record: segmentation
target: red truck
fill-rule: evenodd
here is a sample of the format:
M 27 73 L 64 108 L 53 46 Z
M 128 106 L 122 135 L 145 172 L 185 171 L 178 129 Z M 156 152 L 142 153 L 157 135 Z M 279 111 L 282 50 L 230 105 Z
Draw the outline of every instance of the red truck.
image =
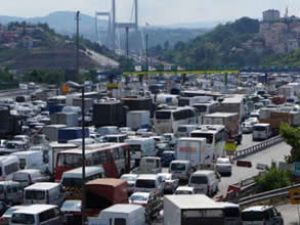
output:
M 128 203 L 127 185 L 126 181 L 120 179 L 108 178 L 100 178 L 102 179 L 97 179 L 87 182 L 85 186 L 86 192 L 86 210 L 87 216 L 94 216 L 98 215 L 100 211 L 111 206 L 115 204 L 122 203 Z

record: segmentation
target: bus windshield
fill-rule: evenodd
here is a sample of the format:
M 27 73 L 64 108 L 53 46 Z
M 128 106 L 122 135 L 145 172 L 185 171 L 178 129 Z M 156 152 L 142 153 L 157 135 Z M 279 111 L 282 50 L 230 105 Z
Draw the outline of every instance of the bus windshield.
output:
M 81 155 L 73 154 L 59 154 L 58 162 L 58 166 L 65 166 L 80 167 L 82 164 L 82 159 Z
M 206 143 L 208 144 L 212 144 L 213 142 L 213 134 L 203 133 L 193 133 L 192 136 L 193 137 L 206 138 Z
M 156 114 L 156 119 L 170 119 L 171 115 L 171 112 L 165 111 L 157 111 Z

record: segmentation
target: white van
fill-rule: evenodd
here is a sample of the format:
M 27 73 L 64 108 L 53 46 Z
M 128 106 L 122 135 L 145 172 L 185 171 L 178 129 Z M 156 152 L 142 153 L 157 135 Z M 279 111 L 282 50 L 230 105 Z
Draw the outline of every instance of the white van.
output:
M 24 204 L 52 204 L 60 206 L 63 201 L 63 194 L 62 187 L 60 183 L 44 182 L 39 182 L 41 183 L 36 183 L 29 186 L 24 189 Z
M 253 126 L 253 130 L 252 137 L 253 141 L 258 141 L 265 140 L 271 137 L 272 136 L 272 132 L 271 125 L 267 123 L 258 123 Z
M 34 183 L 41 182 L 49 181 L 50 177 L 44 175 L 37 169 L 26 169 L 24 170 L 20 170 L 13 174 L 13 176 L 12 180 L 20 183 L 22 187 L 25 187 L 30 185 Z
M 10 204 L 18 204 L 22 203 L 23 199 L 23 190 L 21 185 L 19 182 L 9 181 L 0 181 L 0 201 L 3 201 Z
M 116 204 L 112 206 L 101 211 L 101 212 L 98 217 L 89 217 L 88 220 L 88 225 L 110 224 L 111 225 L 145 225 L 145 210 L 143 206 L 136 205 L 132 204 Z
M 176 178 L 180 180 L 184 180 L 187 181 L 192 173 L 193 171 L 193 169 L 190 161 L 188 160 L 172 160 L 169 167 L 169 172 L 171 173 L 175 180 L 175 178 Z
M 42 151 L 38 151 L 28 150 L 29 151 L 24 151 L 12 153 L 12 155 L 14 155 L 18 157 L 20 162 L 20 169 L 40 169 L 38 170 L 44 171 L 46 167 L 46 166 L 43 162 L 43 153 Z
M 142 174 L 141 176 L 140 174 L 136 180 L 134 188 L 134 192 L 155 192 L 161 194 L 163 193 L 163 186 L 162 182 L 157 175 L 149 174 Z
M 11 180 L 14 173 L 19 170 L 19 160 L 16 156 L 10 155 L 6 155 L 8 156 L 0 156 L 0 180 Z
M 209 196 L 212 196 L 218 192 L 218 188 L 219 180 L 217 176 L 215 171 L 209 170 L 198 170 L 191 175 L 189 181 L 189 186 L 194 187 L 195 193 L 201 193 L 205 194 Z
M 10 222 L 10 225 L 19 225 L 23 224 L 38 225 L 62 225 L 63 223 L 60 211 L 57 206 L 53 205 L 36 204 L 32 204 L 34 205 L 27 206 L 18 210 L 12 214 Z

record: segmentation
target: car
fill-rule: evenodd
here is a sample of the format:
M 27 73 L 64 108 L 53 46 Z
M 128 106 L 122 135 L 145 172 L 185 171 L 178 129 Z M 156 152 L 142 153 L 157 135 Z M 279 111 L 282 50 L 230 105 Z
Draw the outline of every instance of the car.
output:
M 245 225 L 253 225 L 251 224 L 260 225 L 283 225 L 284 221 L 281 215 L 274 206 L 270 205 L 271 206 L 265 205 L 257 205 L 259 206 L 254 206 L 244 209 L 241 214 L 242 220 L 242 224 Z
M 179 195 L 183 194 L 184 195 L 195 194 L 194 188 L 193 187 L 185 186 L 181 186 L 177 187 L 177 188 L 174 193 L 175 195 Z
M 177 188 L 179 183 L 179 179 L 174 179 L 171 173 L 159 173 L 157 174 L 159 178 L 159 180 L 160 178 L 163 184 L 164 193 L 174 193 L 176 189 Z
M 175 151 L 163 151 L 161 154 L 161 160 L 162 166 L 166 167 L 170 167 L 169 166 L 171 162 L 171 161 L 175 160 Z
M 0 225 L 8 225 L 9 223 L 10 217 L 11 219 L 12 214 L 18 210 L 22 209 L 23 208 L 27 206 L 16 205 L 18 206 L 13 206 L 8 208 L 0 218 Z
M 138 177 L 138 175 L 136 174 L 124 174 L 119 178 L 126 181 L 127 181 L 128 187 L 128 192 L 129 194 L 133 193 L 136 181 Z
M 160 195 L 154 192 L 135 192 L 130 196 L 128 201 L 129 201 L 130 204 L 134 204 L 141 205 L 145 207 L 145 213 L 146 221 L 150 221 L 157 216 L 158 216 L 163 207 L 163 205 L 162 200 Z
M 69 225 L 77 225 L 81 224 L 81 200 L 65 200 L 62 205 L 60 209 L 63 215 L 63 218 L 64 224 Z
M 223 175 L 231 176 L 232 172 L 232 165 L 229 158 L 225 157 L 220 157 L 218 158 L 217 158 L 215 166 L 216 172 L 220 173 L 218 174 L 225 176 Z

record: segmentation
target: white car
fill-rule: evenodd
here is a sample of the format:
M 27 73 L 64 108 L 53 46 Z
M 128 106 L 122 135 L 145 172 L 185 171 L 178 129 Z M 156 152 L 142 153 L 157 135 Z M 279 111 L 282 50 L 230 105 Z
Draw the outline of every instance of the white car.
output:
M 193 187 L 185 186 L 179 186 L 174 193 L 176 195 L 184 195 L 195 194 L 194 188 Z
M 281 215 L 274 206 L 253 206 L 243 210 L 241 214 L 242 218 L 242 224 L 245 225 L 253 225 L 251 224 L 260 225 L 283 225 L 284 223 L 283 219 Z
M 219 157 L 221 158 L 217 158 L 217 159 L 215 167 L 216 171 L 221 175 L 226 175 L 231 176 L 232 172 L 232 165 L 229 158 L 223 157 Z
M 174 193 L 177 187 L 178 187 L 179 181 L 178 179 L 174 179 L 171 173 L 159 173 L 157 174 L 159 178 L 160 178 L 163 183 L 163 186 L 164 192 L 169 192 Z
M 128 193 L 132 193 L 134 190 L 135 184 L 138 177 L 138 175 L 136 174 L 124 174 L 119 178 L 126 181 L 128 185 Z

